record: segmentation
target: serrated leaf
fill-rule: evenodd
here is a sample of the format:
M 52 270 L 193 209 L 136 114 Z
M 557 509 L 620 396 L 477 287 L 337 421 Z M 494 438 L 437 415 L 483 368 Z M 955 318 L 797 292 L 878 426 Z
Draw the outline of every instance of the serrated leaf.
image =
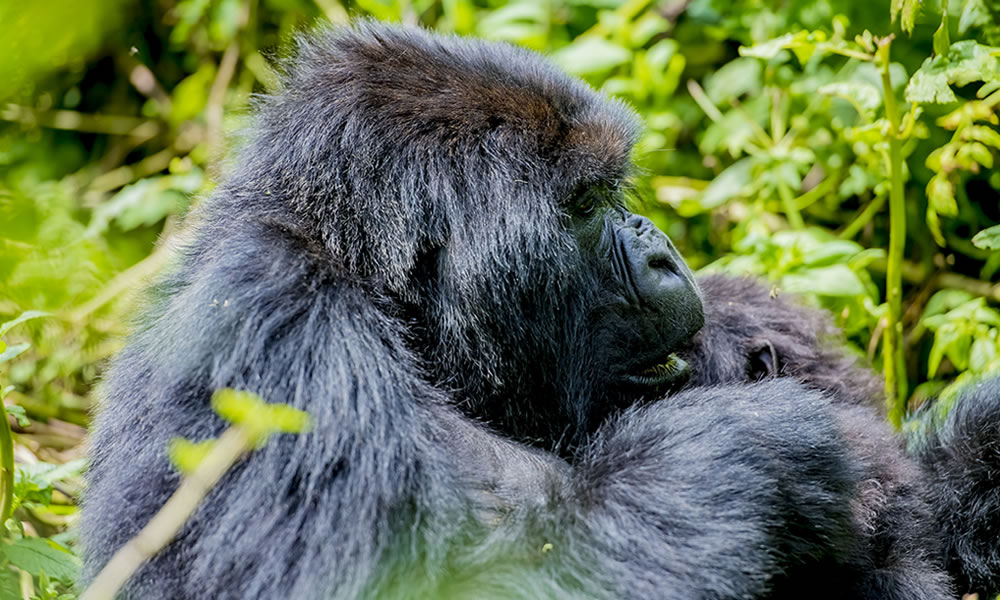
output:
M 995 48 L 979 44 L 973 40 L 962 40 L 951 45 L 947 52 L 925 60 L 921 66 L 914 74 L 906 88 L 905 97 L 908 102 L 950 103 L 958 100 L 949 85 L 963 86 L 976 81 L 987 81 L 1000 76 L 1000 62 L 994 54 Z
M 16 567 L 36 576 L 43 571 L 51 577 L 66 581 L 74 581 L 79 571 L 80 565 L 79 559 L 66 549 L 50 540 L 38 538 L 23 538 L 10 544 L 0 546 L 0 552 Z
M 863 109 L 863 116 L 870 116 L 882 103 L 882 94 L 881 90 L 867 81 L 855 80 L 826 84 L 817 91 L 822 94 L 840 97 L 850 101 Z
M 977 233 L 972 239 L 972 243 L 977 247 L 990 250 L 1000 250 L 1000 225 L 995 225 Z

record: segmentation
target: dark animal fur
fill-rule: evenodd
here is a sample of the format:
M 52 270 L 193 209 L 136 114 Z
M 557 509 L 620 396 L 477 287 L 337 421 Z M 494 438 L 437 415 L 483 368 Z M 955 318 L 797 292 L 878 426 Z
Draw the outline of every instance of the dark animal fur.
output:
M 769 289 L 754 279 L 714 275 L 699 279 L 705 303 L 705 326 L 680 353 L 693 367 L 688 387 L 758 380 L 765 377 L 790 377 L 826 394 L 831 401 L 841 431 L 849 445 L 854 460 L 865 473 L 852 504 L 859 535 L 856 559 L 861 565 L 858 598 L 949 598 L 948 571 L 958 592 L 979 592 L 986 599 L 1000 592 L 1000 415 L 1000 380 L 987 381 L 964 395 L 931 440 L 918 440 L 914 458 L 904 450 L 905 439 L 893 434 L 883 417 L 883 381 L 873 371 L 844 349 L 843 342 L 827 314 Z
M 873 565 L 857 547 L 880 537 L 858 533 L 858 505 L 873 506 L 865 474 L 883 475 L 867 450 L 853 448 L 835 399 L 790 378 L 686 390 L 663 402 L 629 407 L 587 436 L 579 435 L 570 461 L 512 440 L 531 439 L 550 444 L 568 430 L 587 430 L 589 415 L 613 394 L 608 381 L 642 346 L 661 352 L 700 317 L 662 304 L 643 318 L 594 319 L 592 307 L 613 303 L 632 249 L 607 246 L 622 229 L 572 230 L 564 199 L 584 182 L 612 188 L 628 173 L 627 153 L 636 131 L 632 115 L 528 53 L 505 45 L 435 36 L 422 31 L 366 23 L 307 39 L 289 70 L 284 93 L 265 102 L 232 175 L 194 217 L 191 239 L 153 290 L 140 326 L 110 368 L 94 428 L 82 525 L 87 579 L 148 521 L 178 484 L 164 453 L 170 438 L 210 439 L 225 428 L 207 403 L 212 389 L 235 386 L 309 411 L 314 421 L 311 434 L 277 437 L 233 467 L 173 542 L 131 579 L 124 597 L 146 600 L 197 598 L 793 598 L 807 590 L 838 598 L 928 598 L 880 588 L 878 569 L 924 558 L 895 546 Z M 605 226 L 639 219 L 609 205 Z M 878 521 L 893 526 L 912 517 L 906 510 Z M 640 223 L 643 240 L 658 236 Z

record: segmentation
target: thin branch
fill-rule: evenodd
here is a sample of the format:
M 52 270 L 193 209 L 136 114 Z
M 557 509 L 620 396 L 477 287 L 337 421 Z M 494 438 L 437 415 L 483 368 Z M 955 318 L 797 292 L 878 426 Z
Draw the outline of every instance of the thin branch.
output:
M 157 133 L 161 126 L 156 122 L 129 116 L 118 116 L 91 114 L 67 110 L 39 111 L 29 107 L 11 104 L 7 104 L 0 112 L 0 120 L 15 122 L 30 126 L 39 126 L 67 130 L 114 135 L 137 135 L 147 137 L 152 126 Z
M 201 502 L 227 471 L 250 448 L 250 437 L 243 427 L 236 425 L 226 430 L 213 445 L 211 450 L 192 473 L 182 479 L 180 486 L 140 532 L 116 552 L 81 596 L 79 600 L 111 600 L 132 575 L 149 559 L 169 543 L 176 535 Z
M 219 68 L 210 90 L 206 111 L 206 139 L 209 151 L 210 163 L 216 165 L 221 154 L 222 125 L 225 93 L 234 74 L 239 56 L 239 45 L 235 39 L 226 49 L 220 61 Z

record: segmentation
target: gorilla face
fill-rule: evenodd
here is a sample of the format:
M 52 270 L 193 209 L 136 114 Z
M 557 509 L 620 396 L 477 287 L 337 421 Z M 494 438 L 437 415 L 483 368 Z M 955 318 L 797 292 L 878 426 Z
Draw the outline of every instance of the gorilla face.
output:
M 370 26 L 363 36 L 324 36 L 307 45 L 288 79 L 290 91 L 262 106 L 255 144 L 237 163 L 242 171 L 230 179 L 264 192 L 268 203 L 259 209 L 291 231 L 321 232 L 321 253 L 331 256 L 342 275 L 369 288 L 373 300 L 407 324 L 408 341 L 432 385 L 449 391 L 463 409 L 519 439 L 553 440 L 585 432 L 608 407 L 654 394 L 684 372 L 671 352 L 700 328 L 703 320 L 701 301 L 691 275 L 666 236 L 649 221 L 626 210 L 623 191 L 632 167 L 628 157 L 638 130 L 634 114 L 528 52 L 506 45 L 430 37 L 410 30 Z M 247 197 L 246 187 L 220 193 L 237 201 Z
M 582 215 L 575 220 L 573 232 L 583 254 L 591 259 L 590 269 L 599 274 L 603 284 L 591 318 L 591 332 L 599 343 L 593 350 L 607 366 L 606 379 L 610 387 L 642 393 L 651 392 L 677 381 L 687 371 L 684 362 L 670 352 L 697 332 L 703 324 L 702 303 L 691 272 L 670 241 L 649 219 L 629 212 L 623 205 L 620 192 L 609 193 L 604 188 L 589 188 L 575 210 Z

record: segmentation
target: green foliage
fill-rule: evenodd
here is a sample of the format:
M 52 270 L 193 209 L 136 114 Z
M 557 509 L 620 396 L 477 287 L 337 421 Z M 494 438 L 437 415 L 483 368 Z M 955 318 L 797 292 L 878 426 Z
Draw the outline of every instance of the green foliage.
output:
M 219 416 L 244 430 L 251 448 L 261 448 L 274 433 L 305 433 L 312 427 L 308 413 L 284 404 L 267 403 L 254 393 L 226 388 L 216 391 L 212 397 L 212 407 Z M 194 471 L 216 446 L 216 440 L 208 440 L 200 442 L 192 442 L 183 438 L 175 438 L 171 442 L 168 452 L 171 460 L 182 473 L 189 474 Z
M 8 419 L 8 413 L 15 417 L 19 426 L 25 426 L 28 420 L 22 407 L 12 406 L 7 409 L 0 402 L 0 597 L 22 598 L 14 592 L 20 585 L 21 573 L 25 574 L 34 587 L 36 581 L 40 598 L 73 598 L 70 592 L 79 569 L 79 560 L 71 551 L 52 539 L 25 536 L 25 522 L 14 512 L 20 508 L 42 512 L 53 506 L 53 485 L 59 480 L 79 474 L 83 466 L 82 459 L 61 465 L 39 463 L 15 468 L 13 436 Z M 39 311 L 28 311 L 13 320 L 0 324 L 0 337 L 21 323 L 48 315 Z M 11 360 L 29 347 L 28 342 L 8 347 L 0 338 L 0 364 Z M 12 390 L 14 386 L 6 386 L 0 392 L 0 401 Z

